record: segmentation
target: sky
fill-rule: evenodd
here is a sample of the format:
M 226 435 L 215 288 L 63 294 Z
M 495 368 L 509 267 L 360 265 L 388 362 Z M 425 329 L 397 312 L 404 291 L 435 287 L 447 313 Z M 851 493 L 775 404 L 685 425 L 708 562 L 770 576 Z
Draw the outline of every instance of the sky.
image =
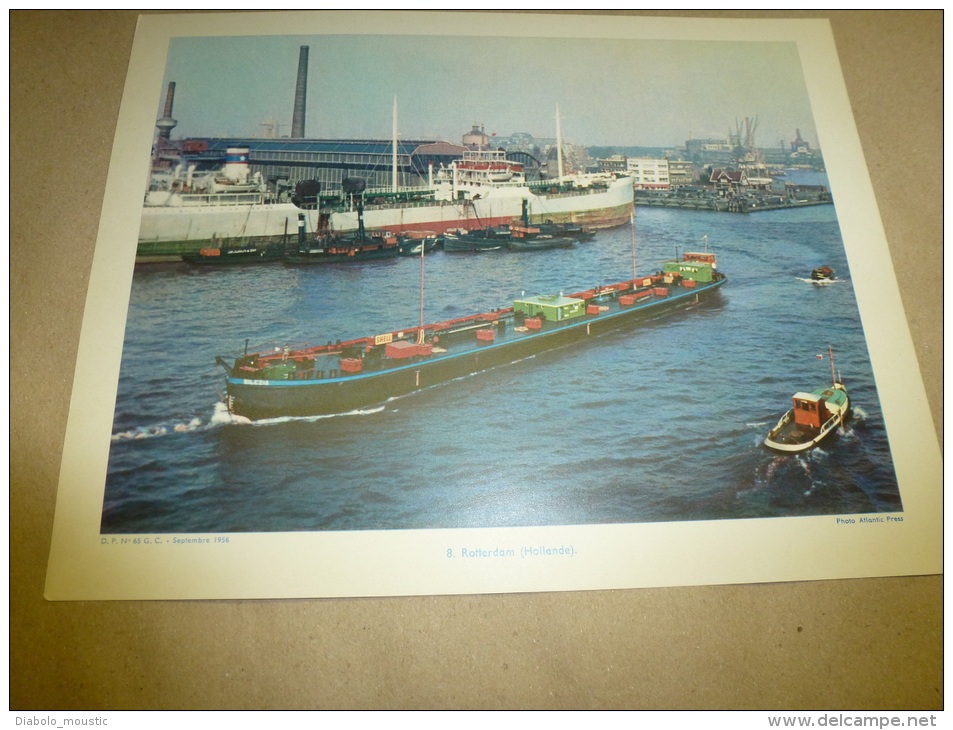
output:
M 300 46 L 310 46 L 305 137 L 391 139 L 395 96 L 397 100 L 399 137 L 406 139 L 438 139 L 458 143 L 475 122 L 501 137 L 524 131 L 536 137 L 555 137 L 558 106 L 564 142 L 583 145 L 676 147 L 693 138 L 726 138 L 746 117 L 758 120 L 754 140 L 759 147 L 776 147 L 794 140 L 797 128 L 812 146 L 819 146 L 796 45 L 790 42 L 751 42 L 479 37 L 322 35 L 318 36 L 249 36 L 172 38 L 163 88 L 157 90 L 157 117 L 162 115 L 168 81 L 176 81 L 173 117 L 179 122 L 171 136 L 263 136 L 262 124 L 277 120 L 281 136 L 290 133 Z

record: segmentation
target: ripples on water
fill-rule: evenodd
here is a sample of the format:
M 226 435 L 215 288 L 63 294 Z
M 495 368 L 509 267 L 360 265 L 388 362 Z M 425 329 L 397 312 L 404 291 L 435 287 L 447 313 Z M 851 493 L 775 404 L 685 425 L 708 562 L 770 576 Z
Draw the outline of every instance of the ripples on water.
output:
M 902 507 L 834 209 L 829 207 L 744 215 L 638 209 L 638 272 L 654 271 L 676 252 L 700 248 L 706 232 L 729 281 L 712 300 L 580 347 L 542 354 L 348 415 L 254 422 L 230 417 L 218 401 L 225 382 L 214 356 L 235 357 L 248 339 L 251 348 L 352 338 L 419 322 L 419 260 L 411 258 L 365 264 L 293 268 L 277 265 L 215 270 L 175 264 L 139 267 L 134 277 L 104 504 L 104 532 L 177 532 L 339 530 L 639 522 L 897 511 Z M 426 258 L 426 320 L 435 321 L 506 305 L 521 294 L 569 292 L 631 276 L 631 230 L 623 226 L 567 251 L 470 255 L 437 253 Z M 831 344 L 855 406 L 854 417 L 842 431 L 806 455 L 777 455 L 761 445 L 764 434 L 787 408 L 793 392 L 827 383 L 830 363 L 815 358 Z M 822 287 L 805 278 L 819 264 L 833 265 L 839 279 Z

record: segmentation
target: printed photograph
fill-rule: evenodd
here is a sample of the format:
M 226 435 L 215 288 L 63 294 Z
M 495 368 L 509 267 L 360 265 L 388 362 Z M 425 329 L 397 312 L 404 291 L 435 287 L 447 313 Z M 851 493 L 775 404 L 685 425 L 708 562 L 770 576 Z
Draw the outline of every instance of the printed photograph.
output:
M 384 531 L 656 523 L 903 513 L 901 496 L 838 216 L 838 191 L 830 182 L 797 42 L 419 35 L 257 35 L 172 38 L 162 83 L 154 88 L 155 124 L 141 213 L 100 524 L 101 535 Z

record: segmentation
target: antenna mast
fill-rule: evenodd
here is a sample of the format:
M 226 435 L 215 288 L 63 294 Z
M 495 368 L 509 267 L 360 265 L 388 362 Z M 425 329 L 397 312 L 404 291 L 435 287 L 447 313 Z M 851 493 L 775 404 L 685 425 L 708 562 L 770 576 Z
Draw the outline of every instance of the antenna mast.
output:
M 636 272 L 636 249 L 635 226 L 635 222 L 634 207 L 630 217 L 631 230 L 632 248 L 632 261 L 633 283 L 633 291 L 635 291 L 637 287 L 636 280 L 637 277 Z
M 398 126 L 397 121 L 398 113 L 397 98 L 395 94 L 393 108 L 393 144 L 392 167 L 392 186 L 394 194 L 398 192 Z
M 420 267 L 420 324 L 418 332 L 417 343 L 419 345 L 425 344 L 424 315 L 424 259 L 426 244 L 426 238 L 420 238 L 420 245 L 421 250 Z

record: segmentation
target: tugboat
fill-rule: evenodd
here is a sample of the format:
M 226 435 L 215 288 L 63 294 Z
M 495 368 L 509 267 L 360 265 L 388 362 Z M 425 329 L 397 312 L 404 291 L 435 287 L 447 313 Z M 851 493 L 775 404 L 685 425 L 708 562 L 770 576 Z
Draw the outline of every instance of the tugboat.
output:
M 284 255 L 285 249 L 284 242 L 256 244 L 253 240 L 237 245 L 231 245 L 227 241 L 217 246 L 204 248 L 195 253 L 182 255 L 182 260 L 192 265 L 216 266 L 223 265 L 248 264 L 255 264 L 280 261 Z
M 575 241 L 572 237 L 555 233 L 543 231 L 540 226 L 511 226 L 511 237 L 507 244 L 507 248 L 512 251 L 530 251 L 547 250 L 557 248 L 570 248 L 575 245 Z
M 529 220 L 527 201 L 524 200 L 520 224 L 510 226 L 510 240 L 506 247 L 512 251 L 533 251 L 573 247 L 577 241 L 589 235 L 580 225 L 569 223 L 554 223 L 550 221 L 533 225 Z
M 528 201 L 524 200 L 519 225 L 510 226 L 512 233 L 512 239 L 508 246 L 512 250 L 543 250 L 551 248 L 565 248 L 572 247 L 575 243 L 589 240 L 596 234 L 581 224 L 570 222 L 557 223 L 550 220 L 534 224 L 530 222 Z
M 833 352 L 829 346 L 829 355 L 831 364 L 832 384 L 809 392 L 798 392 L 793 395 L 793 407 L 780 419 L 778 423 L 768 434 L 764 442 L 769 448 L 784 452 L 799 452 L 813 448 L 840 426 L 849 414 L 850 404 L 848 393 L 843 383 L 835 376 Z
M 817 267 L 812 270 L 811 277 L 812 280 L 818 282 L 830 281 L 834 279 L 835 275 L 834 270 L 829 266 L 826 265 Z
M 362 227 L 357 234 L 335 234 L 331 233 L 311 238 L 304 234 L 304 214 L 299 219 L 299 228 L 298 247 L 295 251 L 286 252 L 282 260 L 287 264 L 294 265 L 351 262 L 361 260 L 389 258 L 396 257 L 399 252 L 398 238 L 386 232 L 376 232 L 367 233 Z
M 432 324 L 423 324 L 423 254 L 421 258 L 421 324 L 349 340 L 297 349 L 279 347 L 244 353 L 230 361 L 220 356 L 215 360 L 226 372 L 226 405 L 231 414 L 249 419 L 295 416 L 300 417 L 346 413 L 448 381 L 569 345 L 580 345 L 601 334 L 623 328 L 659 313 L 684 309 L 715 293 L 728 279 L 717 269 L 713 253 L 686 254 L 664 264 L 662 270 L 650 275 L 635 276 L 633 235 L 633 278 L 569 295 L 553 294 L 520 297 L 505 307 Z
M 397 237 L 388 232 L 382 231 L 367 232 L 364 225 L 363 199 L 357 196 L 365 191 L 365 181 L 361 178 L 345 178 L 342 184 L 344 193 L 357 199 L 358 229 L 356 233 L 339 233 L 326 231 L 315 236 L 306 234 L 306 216 L 303 212 L 298 215 L 298 243 L 297 250 L 284 253 L 283 262 L 293 265 L 349 262 L 360 260 L 389 258 L 397 256 L 400 249 Z
M 540 229 L 541 233 L 549 235 L 560 235 L 569 237 L 577 242 L 584 242 L 592 239 L 595 235 L 595 231 L 589 229 L 579 224 L 573 223 L 556 223 L 548 221 L 535 226 Z

